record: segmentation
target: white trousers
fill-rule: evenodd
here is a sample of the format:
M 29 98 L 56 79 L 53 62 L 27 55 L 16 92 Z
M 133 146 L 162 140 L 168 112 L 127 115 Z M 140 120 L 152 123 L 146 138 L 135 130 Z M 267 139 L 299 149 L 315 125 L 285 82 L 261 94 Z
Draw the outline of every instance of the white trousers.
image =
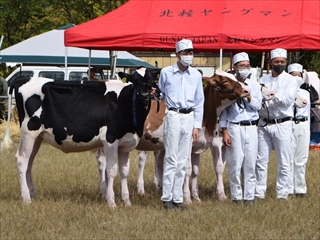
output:
M 231 142 L 231 146 L 226 148 L 226 156 L 228 164 L 228 170 L 230 186 L 231 196 L 231 200 L 254 200 L 255 188 L 256 181 L 255 172 L 256 160 L 257 156 L 258 144 L 258 135 L 256 126 L 242 126 L 235 124 L 230 123 L 228 126 L 228 133 L 230 137 Z M 240 177 L 241 173 L 242 168 L 243 190 L 242 189 Z
M 276 154 L 276 158 L 278 166 L 278 172 L 276 186 L 276 190 L 277 198 L 287 199 L 289 193 L 290 175 L 290 162 L 292 127 L 293 121 L 287 121 L 282 123 L 276 124 L 269 124 L 264 127 L 258 127 L 258 152 L 256 166 L 256 177 L 257 181 L 256 185 L 255 194 L 256 197 L 264 199 L 267 187 L 267 175 L 269 159 L 271 151 L 274 147 Z
M 192 141 L 192 134 L 194 122 L 194 113 L 184 114 L 173 111 L 168 111 L 164 120 L 163 139 L 165 151 L 165 157 L 164 161 L 162 194 L 161 201 L 169 201 L 173 200 L 173 202 L 178 203 L 183 203 L 183 185 L 186 172 L 186 165 L 191 153 Z
M 291 143 L 291 155 L 290 170 L 291 168 L 290 175 L 290 194 L 307 194 L 307 187 L 305 178 L 306 166 L 308 159 L 309 152 L 310 132 L 309 121 L 304 121 L 306 122 L 301 122 L 297 124 L 293 123 L 293 133 Z

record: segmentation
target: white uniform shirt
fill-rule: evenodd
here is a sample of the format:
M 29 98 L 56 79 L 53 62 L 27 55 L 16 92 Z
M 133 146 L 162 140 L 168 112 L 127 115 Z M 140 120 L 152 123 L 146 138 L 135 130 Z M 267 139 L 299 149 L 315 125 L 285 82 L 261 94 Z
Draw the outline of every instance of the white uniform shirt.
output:
M 284 70 L 278 77 L 274 78 L 271 73 L 260 78 L 260 84 L 264 84 L 268 89 L 274 90 L 275 94 L 274 98 L 270 100 L 265 102 L 267 107 L 268 108 L 261 108 L 260 112 L 260 116 L 270 119 L 276 119 L 288 117 L 293 117 L 293 107 L 297 92 L 298 88 L 298 84 L 296 78 L 287 73 Z
M 303 98 L 307 99 L 308 102 L 306 106 L 302 108 L 296 108 L 296 114 L 295 118 L 303 118 L 307 117 L 309 121 L 310 117 L 310 95 L 308 91 L 300 88 L 298 90 L 298 94 L 302 96 Z
M 246 79 L 244 83 L 248 84 L 247 87 L 251 89 L 251 94 L 252 98 L 250 102 L 249 102 L 247 98 L 244 98 L 243 100 L 245 104 L 246 108 L 244 109 L 240 108 L 236 102 L 226 108 L 221 114 L 219 119 L 219 123 L 220 127 L 224 128 L 227 127 L 227 122 L 235 122 L 237 123 L 241 121 L 251 121 L 258 120 L 259 116 L 258 111 L 260 110 L 262 101 L 261 87 L 260 84 L 254 81 Z
M 166 102 L 167 108 L 194 108 L 194 120 L 195 118 L 194 128 L 202 129 L 203 109 L 204 95 L 202 83 L 202 79 L 201 75 L 199 71 L 189 66 L 187 70 L 183 72 L 181 72 L 176 62 L 174 65 L 166 67 L 161 70 L 160 76 L 158 84 L 160 90 L 164 96 Z

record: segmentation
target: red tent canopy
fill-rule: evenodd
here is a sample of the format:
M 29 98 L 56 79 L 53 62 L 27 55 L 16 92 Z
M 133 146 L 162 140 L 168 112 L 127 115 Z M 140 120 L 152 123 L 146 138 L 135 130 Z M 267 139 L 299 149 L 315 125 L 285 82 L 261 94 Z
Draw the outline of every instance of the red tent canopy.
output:
M 193 40 L 195 51 L 215 51 L 219 49 L 240 51 L 242 50 L 255 52 L 268 50 L 280 47 L 285 48 L 290 51 L 307 50 L 320 50 L 320 0 L 288 0 L 282 1 L 272 0 L 169 0 L 131 0 L 114 11 L 100 17 L 69 29 L 65 31 L 65 45 L 68 46 L 102 50 L 152 51 L 175 51 L 175 43 L 184 37 Z

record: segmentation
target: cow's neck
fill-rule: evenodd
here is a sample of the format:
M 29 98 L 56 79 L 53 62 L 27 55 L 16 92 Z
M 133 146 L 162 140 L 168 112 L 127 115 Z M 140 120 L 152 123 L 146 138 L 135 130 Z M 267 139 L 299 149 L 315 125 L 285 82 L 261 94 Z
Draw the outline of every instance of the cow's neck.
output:
M 203 125 L 206 129 L 211 137 L 212 135 L 213 137 L 215 131 L 218 120 L 218 118 L 224 109 L 231 105 L 235 100 L 231 101 L 233 100 L 228 99 L 226 95 L 230 95 L 223 92 L 217 91 L 216 91 L 213 86 L 209 86 L 204 89 L 205 102 L 204 100 L 204 108 Z

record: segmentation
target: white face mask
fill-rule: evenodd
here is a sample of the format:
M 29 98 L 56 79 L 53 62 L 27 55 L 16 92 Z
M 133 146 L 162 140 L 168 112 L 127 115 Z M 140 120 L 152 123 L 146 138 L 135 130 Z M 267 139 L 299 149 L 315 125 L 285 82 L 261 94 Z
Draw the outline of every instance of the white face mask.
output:
M 240 69 L 238 72 L 241 79 L 246 79 L 250 74 L 251 73 L 249 69 Z
M 181 56 L 180 54 L 181 59 L 180 61 L 182 65 L 187 67 L 191 65 L 193 60 L 193 55 L 183 55 Z
M 299 88 L 301 84 L 302 84 L 303 80 L 302 78 L 298 76 L 293 76 L 296 78 Z

